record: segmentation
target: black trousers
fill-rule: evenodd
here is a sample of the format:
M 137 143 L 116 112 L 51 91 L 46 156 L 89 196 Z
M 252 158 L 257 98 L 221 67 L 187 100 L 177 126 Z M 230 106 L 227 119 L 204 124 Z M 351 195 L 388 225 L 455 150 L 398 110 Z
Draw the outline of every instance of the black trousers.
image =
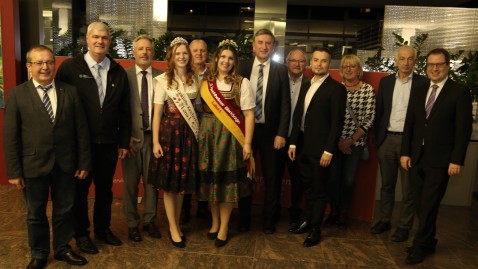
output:
M 92 144 L 92 161 L 93 169 L 86 179 L 77 181 L 77 189 L 75 199 L 74 213 L 75 219 L 75 237 L 88 236 L 89 234 L 90 223 L 88 215 L 88 194 L 92 181 L 95 186 L 95 197 L 93 218 L 95 233 L 100 234 L 110 227 L 111 215 L 111 207 L 113 196 L 112 190 L 113 178 L 115 171 L 118 158 L 118 146 L 115 144 Z
M 256 124 L 252 144 L 255 156 L 258 154 L 260 155 L 260 163 L 262 170 L 264 186 L 264 227 L 269 228 L 274 226 L 278 219 L 280 211 L 280 198 L 282 182 L 283 168 L 283 151 L 274 149 L 274 136 L 269 136 L 263 124 Z M 239 209 L 241 220 L 241 225 L 249 227 L 251 218 L 251 212 L 252 196 L 239 199 Z
M 25 183 L 24 194 L 26 199 L 28 211 L 27 220 L 29 247 L 30 246 L 32 258 L 45 259 L 48 257 L 50 250 L 50 235 L 49 224 L 46 212 L 49 195 L 51 192 L 52 209 L 53 247 L 55 255 L 61 255 L 71 250 L 69 243 L 73 236 L 73 227 L 72 210 L 74 202 L 75 187 L 76 187 L 74 175 L 70 173 L 65 173 L 55 164 L 53 171 L 48 175 L 42 177 L 32 178 L 25 178 Z

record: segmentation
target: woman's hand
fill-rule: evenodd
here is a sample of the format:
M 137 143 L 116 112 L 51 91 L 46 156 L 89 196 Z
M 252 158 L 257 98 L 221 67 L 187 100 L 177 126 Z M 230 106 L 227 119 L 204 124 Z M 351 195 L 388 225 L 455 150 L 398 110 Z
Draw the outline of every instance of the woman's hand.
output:
M 247 160 L 251 157 L 252 153 L 252 149 L 251 144 L 247 143 L 245 145 L 244 143 L 243 152 L 243 160 Z
M 163 156 L 163 150 L 160 144 L 158 143 L 154 143 L 153 146 L 153 153 L 155 157 L 155 158 L 159 158 Z

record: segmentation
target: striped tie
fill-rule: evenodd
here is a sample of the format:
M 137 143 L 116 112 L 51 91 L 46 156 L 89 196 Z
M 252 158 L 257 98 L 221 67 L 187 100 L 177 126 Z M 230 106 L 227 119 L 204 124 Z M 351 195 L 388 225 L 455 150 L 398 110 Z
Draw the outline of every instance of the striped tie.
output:
M 256 95 L 256 102 L 255 113 L 255 117 L 257 120 L 261 118 L 262 114 L 262 108 L 263 88 L 263 69 L 264 65 L 260 63 L 259 68 L 258 77 Z
M 432 84 L 432 91 L 427 102 L 425 107 L 426 113 L 426 118 L 428 118 L 430 114 L 436 98 L 436 94 L 438 86 L 439 85 L 434 84 L 433 86 Z
M 103 104 L 105 96 L 103 90 L 102 82 L 101 71 L 100 71 L 102 67 L 100 64 L 96 64 L 97 74 L 96 79 L 95 79 L 97 84 L 99 95 L 99 99 L 101 107 L 103 106 Z
M 52 88 L 52 85 L 48 86 L 49 87 L 44 87 L 40 85 L 38 87 L 44 92 L 42 100 L 52 123 L 54 123 L 54 117 L 52 108 L 51 101 L 49 97 L 47 92 Z

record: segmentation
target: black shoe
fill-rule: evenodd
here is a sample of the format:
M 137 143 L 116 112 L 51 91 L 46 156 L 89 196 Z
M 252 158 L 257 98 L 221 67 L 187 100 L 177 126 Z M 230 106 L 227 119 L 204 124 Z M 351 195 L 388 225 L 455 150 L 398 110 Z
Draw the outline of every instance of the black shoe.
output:
M 131 227 L 133 228 L 128 228 L 128 239 L 135 242 L 139 242 L 143 240 L 142 239 L 139 229 L 136 227 Z
M 76 238 L 76 242 L 78 249 L 82 252 L 90 254 L 95 254 L 99 253 L 99 252 L 97 248 L 88 236 L 81 236 L 83 237 Z
M 83 265 L 87 264 L 87 260 L 83 257 L 82 257 L 71 250 L 63 254 L 53 256 L 57 260 L 64 261 L 69 264 L 72 265 Z
M 143 230 L 147 232 L 150 237 L 155 238 L 161 238 L 161 234 L 159 230 L 154 223 L 151 223 L 147 224 L 143 224 Z
M 179 242 L 175 242 L 172 238 L 170 231 L 168 231 L 169 237 L 171 241 L 173 246 L 177 248 L 185 248 L 186 246 L 185 242 L 184 241 L 182 236 L 181 239 L 183 239 Z
M 405 261 L 406 263 L 411 265 L 416 264 L 423 262 L 423 261 L 425 257 L 425 252 L 419 247 L 414 247 L 412 252 L 406 257 Z
M 217 238 L 218 232 L 212 232 L 214 233 L 208 232 L 207 234 L 207 238 L 210 240 L 215 240 Z
M 292 233 L 300 227 L 300 223 L 298 222 L 291 222 L 288 230 L 289 233 Z
M 390 222 L 386 222 L 378 221 L 370 230 L 370 232 L 373 234 L 380 234 L 391 229 L 391 225 Z
M 436 247 L 438 240 L 435 238 L 431 244 L 427 246 L 421 246 L 422 251 L 426 254 L 430 254 L 435 252 L 436 248 Z M 405 248 L 405 252 L 409 254 L 411 254 L 414 250 L 415 246 L 412 245 Z
M 400 228 L 398 227 L 393 234 L 391 238 L 391 241 L 396 242 L 403 242 L 407 240 L 409 236 L 409 231 L 406 229 Z
M 32 258 L 30 262 L 27 266 L 26 269 L 42 269 L 46 267 L 47 263 L 47 259 L 44 259 Z
M 311 228 L 309 224 L 305 221 L 295 230 L 290 232 L 292 233 L 295 234 L 301 234 L 310 232 Z
M 218 248 L 225 246 L 227 244 L 228 240 L 227 238 L 224 240 L 217 238 L 215 240 L 215 246 Z
M 321 237 L 321 232 L 320 228 L 312 228 L 312 229 L 308 235 L 303 243 L 303 246 L 306 247 L 311 247 L 316 245 L 319 244 Z
M 184 210 L 184 208 L 181 212 L 180 219 L 180 224 L 183 225 L 189 223 L 190 219 L 190 211 L 188 210 Z
M 102 241 L 109 245 L 117 246 L 122 245 L 122 244 L 121 240 L 114 235 L 110 229 L 107 229 L 97 234 L 95 230 L 95 239 Z

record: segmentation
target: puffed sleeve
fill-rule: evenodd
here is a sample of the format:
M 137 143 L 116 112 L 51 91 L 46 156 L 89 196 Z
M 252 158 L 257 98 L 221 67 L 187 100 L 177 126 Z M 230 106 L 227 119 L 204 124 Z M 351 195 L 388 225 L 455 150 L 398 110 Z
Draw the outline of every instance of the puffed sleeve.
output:
M 247 78 L 243 78 L 241 86 L 241 91 L 240 102 L 241 110 L 246 110 L 250 109 L 255 108 L 255 96 L 249 81 Z
M 165 103 L 166 95 L 166 91 L 165 91 L 167 84 L 164 74 L 163 74 L 154 78 L 155 81 L 156 79 L 156 82 L 153 89 L 154 93 L 154 97 L 153 102 L 156 104 L 163 104 Z

